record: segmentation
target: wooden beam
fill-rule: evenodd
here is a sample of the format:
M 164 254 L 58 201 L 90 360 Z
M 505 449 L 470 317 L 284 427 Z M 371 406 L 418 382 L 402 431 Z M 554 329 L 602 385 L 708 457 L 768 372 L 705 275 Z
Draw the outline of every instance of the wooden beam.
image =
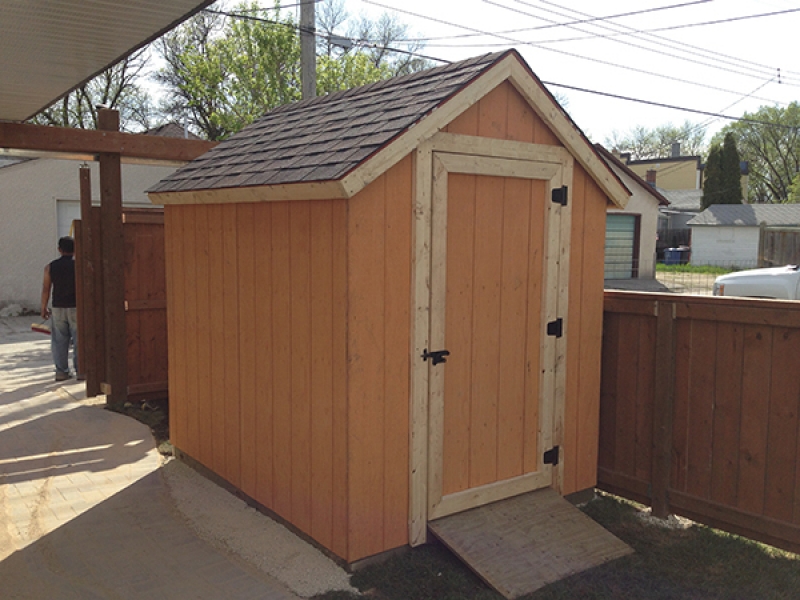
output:
M 100 173 L 103 281 L 105 306 L 105 334 L 106 381 L 111 387 L 111 392 L 106 399 L 109 405 L 123 405 L 127 398 L 127 339 L 124 304 L 124 276 L 125 252 L 122 216 L 122 197 L 120 153 L 103 152 L 98 155 Z M 116 131 L 119 126 L 119 112 L 102 108 L 98 115 L 99 127 L 104 131 Z
M 159 161 L 180 162 L 188 162 L 203 154 L 215 146 L 215 142 L 139 134 L 122 133 L 118 131 L 76 129 L 4 122 L 0 122 L 0 148 L 75 154 L 91 154 L 112 153 L 127 157 Z
M 96 254 L 96 246 L 99 242 L 99 233 L 92 218 L 91 173 L 89 167 L 84 165 L 79 168 L 80 189 L 81 229 L 77 239 L 80 250 L 78 260 L 80 270 L 81 292 L 79 316 L 78 338 L 79 344 L 79 357 L 82 372 L 86 377 L 86 394 L 90 397 L 100 394 L 101 372 L 98 366 L 98 353 L 104 350 L 97 347 L 97 328 L 103 325 L 98 311 L 104 310 L 98 301 L 97 286 L 97 272 L 98 266 L 94 258 Z

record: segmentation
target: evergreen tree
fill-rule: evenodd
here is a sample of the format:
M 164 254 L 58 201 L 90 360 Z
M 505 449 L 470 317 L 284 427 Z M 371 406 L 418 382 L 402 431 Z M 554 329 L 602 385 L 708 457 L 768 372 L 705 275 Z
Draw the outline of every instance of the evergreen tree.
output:
M 728 132 L 725 136 L 722 148 L 721 159 L 721 177 L 722 189 L 719 200 L 715 203 L 736 204 L 742 204 L 741 172 L 740 157 L 736 145 L 735 139 L 732 133 Z
M 730 132 L 734 133 L 738 149 L 749 164 L 748 196 L 751 203 L 777 203 L 786 202 L 789 197 L 789 189 L 800 165 L 800 102 L 792 102 L 787 107 L 771 106 L 764 106 L 752 113 L 743 114 L 746 119 L 729 124 L 715 136 L 713 142 L 721 142 L 724 135 Z
M 712 204 L 718 203 L 723 189 L 722 160 L 722 150 L 719 144 L 714 144 L 710 149 L 704 172 L 703 196 L 701 202 L 702 208 L 706 209 Z

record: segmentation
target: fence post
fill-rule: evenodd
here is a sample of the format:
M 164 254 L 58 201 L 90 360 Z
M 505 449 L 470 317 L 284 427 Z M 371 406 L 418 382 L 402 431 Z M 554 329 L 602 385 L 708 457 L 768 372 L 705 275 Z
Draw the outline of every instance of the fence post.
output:
M 760 269 L 766 266 L 765 262 L 766 234 L 766 222 L 762 221 L 759 225 L 759 239 L 758 252 L 757 265 Z
M 657 321 L 655 383 L 655 404 L 653 414 L 653 443 L 652 482 L 652 507 L 653 515 L 659 518 L 666 518 L 670 513 L 668 492 L 670 481 L 674 398 L 676 318 L 676 305 L 675 301 L 659 300 L 657 304 Z

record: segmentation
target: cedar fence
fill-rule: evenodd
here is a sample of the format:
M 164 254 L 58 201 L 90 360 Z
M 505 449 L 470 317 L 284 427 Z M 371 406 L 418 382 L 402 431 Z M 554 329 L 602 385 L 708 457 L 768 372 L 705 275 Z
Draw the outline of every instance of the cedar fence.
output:
M 768 227 L 762 223 L 760 227 L 758 263 L 758 267 L 774 267 L 800 263 L 800 227 Z
M 124 289 L 125 353 L 121 358 L 119 367 L 124 369 L 126 384 L 125 400 L 142 400 L 152 398 L 167 398 L 168 392 L 165 251 L 163 209 L 140 209 L 124 208 L 122 216 L 124 241 L 124 264 L 120 265 Z M 106 354 L 107 316 L 104 309 L 102 256 L 100 245 L 101 216 L 99 207 L 92 207 L 84 221 L 76 221 L 76 279 L 78 286 L 79 358 L 87 378 L 87 394 L 92 396 L 106 392 L 109 378 Z
M 599 488 L 652 506 L 655 515 L 680 514 L 699 522 L 793 551 L 800 552 L 800 315 L 800 303 L 778 301 L 616 292 L 605 292 L 599 459 Z

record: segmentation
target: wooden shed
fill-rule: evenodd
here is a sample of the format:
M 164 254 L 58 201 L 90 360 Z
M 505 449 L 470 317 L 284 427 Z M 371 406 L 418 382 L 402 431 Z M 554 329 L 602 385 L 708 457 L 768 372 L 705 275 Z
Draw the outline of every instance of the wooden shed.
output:
M 425 543 L 429 520 L 547 486 L 564 496 L 596 485 L 605 220 L 607 205 L 623 206 L 629 193 L 516 52 L 509 50 L 278 108 L 151 189 L 151 200 L 165 205 L 168 307 L 171 438 L 176 447 L 349 563 L 398 547 Z

